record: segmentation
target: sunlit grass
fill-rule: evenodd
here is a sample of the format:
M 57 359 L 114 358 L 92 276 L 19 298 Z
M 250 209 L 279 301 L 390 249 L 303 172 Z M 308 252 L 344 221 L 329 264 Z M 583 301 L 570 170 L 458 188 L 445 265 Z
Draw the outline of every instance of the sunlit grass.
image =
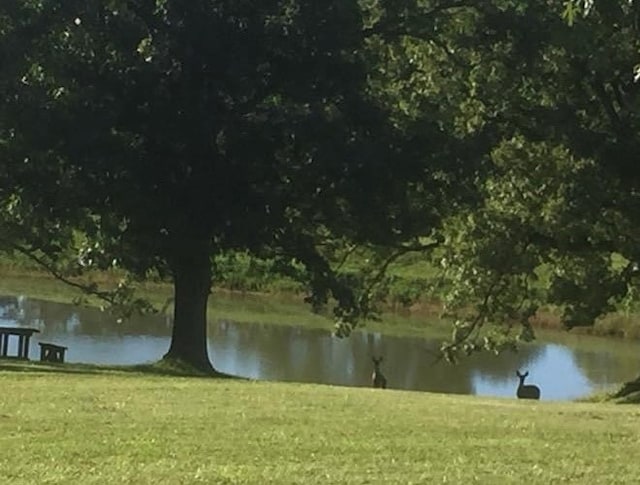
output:
M 290 384 L 220 379 L 175 377 L 74 365 L 45 366 L 0 362 L 0 483 L 23 484 L 48 483 L 96 484 L 125 483 L 381 483 L 577 483 L 602 484 L 637 483 L 640 467 L 635 451 L 640 449 L 640 408 L 607 404 L 528 402 L 512 400 L 300 384 Z

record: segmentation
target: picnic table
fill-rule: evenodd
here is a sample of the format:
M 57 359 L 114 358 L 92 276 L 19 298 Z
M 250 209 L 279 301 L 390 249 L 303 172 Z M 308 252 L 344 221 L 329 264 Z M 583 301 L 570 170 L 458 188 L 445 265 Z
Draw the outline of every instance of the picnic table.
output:
M 8 343 L 11 336 L 16 336 L 18 337 L 17 358 L 28 360 L 30 338 L 35 333 L 39 332 L 39 329 L 24 327 L 0 327 L 0 357 L 4 358 L 9 357 L 8 353 L 9 347 Z

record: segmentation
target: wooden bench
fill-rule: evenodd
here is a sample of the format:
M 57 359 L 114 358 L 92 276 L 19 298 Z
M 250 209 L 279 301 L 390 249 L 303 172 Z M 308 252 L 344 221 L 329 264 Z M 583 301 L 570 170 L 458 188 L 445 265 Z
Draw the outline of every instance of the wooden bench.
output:
M 64 362 L 64 357 L 67 347 L 49 343 L 37 343 L 40 347 L 40 361 L 57 362 L 61 363 Z

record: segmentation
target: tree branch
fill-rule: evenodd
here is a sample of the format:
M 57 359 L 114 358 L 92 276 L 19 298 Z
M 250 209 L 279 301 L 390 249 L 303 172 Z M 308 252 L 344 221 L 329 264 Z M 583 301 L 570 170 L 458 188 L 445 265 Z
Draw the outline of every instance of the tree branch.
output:
M 340 270 L 346 262 L 351 255 L 357 250 L 359 246 L 356 244 L 352 244 L 347 250 L 336 267 L 336 271 Z
M 112 292 L 98 290 L 94 285 L 88 285 L 77 282 L 69 278 L 44 259 L 38 256 L 29 249 L 2 238 L 0 240 L 10 248 L 23 255 L 40 266 L 53 276 L 57 280 L 67 285 L 77 289 L 88 295 L 92 295 L 108 303 L 113 305 L 117 304 L 116 299 Z
M 386 259 L 379 268 L 376 274 L 363 293 L 360 299 L 360 304 L 364 304 L 364 299 L 368 297 L 373 288 L 382 280 L 389 266 L 401 256 L 411 252 L 419 252 L 433 249 L 439 246 L 439 242 L 436 241 L 428 244 L 420 244 L 409 246 L 403 246 L 396 248 L 396 251 L 386 258 Z
M 425 39 L 428 31 L 425 29 L 412 29 L 404 25 L 395 26 L 389 29 L 383 22 L 371 28 L 365 29 L 365 33 L 373 35 L 380 35 L 386 38 L 397 37 L 403 37 L 407 36 Z M 445 11 L 469 7 L 477 7 L 479 1 L 467 0 L 451 0 L 447 2 L 443 2 L 430 10 L 420 14 L 421 25 L 427 19 Z
M 615 131 L 623 131 L 624 126 L 615 108 L 609 95 L 606 91 L 604 83 L 600 81 L 593 81 L 589 83 L 595 92 L 611 123 Z

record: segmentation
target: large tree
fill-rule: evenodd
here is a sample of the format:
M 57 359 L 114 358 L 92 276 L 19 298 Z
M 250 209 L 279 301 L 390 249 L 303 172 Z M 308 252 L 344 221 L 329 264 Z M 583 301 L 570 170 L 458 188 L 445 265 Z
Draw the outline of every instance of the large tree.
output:
M 341 245 L 382 248 L 376 260 L 382 269 L 402 252 L 427 249 L 446 276 L 444 303 L 458 323 L 446 353 L 509 346 L 512 328 L 522 339 L 531 339 L 531 318 L 549 302 L 561 308 L 567 327 L 588 324 L 636 290 L 638 251 L 638 89 L 632 78 L 639 46 L 633 4 L 599 1 L 587 17 L 568 26 L 562 4 L 553 7 L 539 1 L 336 1 L 320 5 L 304 0 L 234 1 L 6 1 L 0 7 L 0 144 L 1 248 L 24 251 L 62 275 L 59 263 L 72 246 L 80 246 L 82 264 L 104 267 L 114 264 L 143 277 L 151 271 L 169 275 L 175 283 L 174 331 L 169 355 L 206 369 L 206 311 L 215 255 L 234 249 L 277 258 L 285 266 L 293 259 L 302 262 L 314 305 L 335 299 L 337 318 L 348 326 L 367 311 L 378 272 L 367 283 L 337 274 L 329 256 L 342 256 Z M 130 297 L 125 286 L 115 297 Z
M 25 252 L 64 279 L 70 274 L 60 263 L 72 248 L 78 250 L 80 266 L 104 268 L 115 265 L 143 278 L 151 271 L 172 277 L 175 289 L 173 334 L 168 356 L 211 371 L 206 345 L 206 311 L 212 276 L 212 256 L 235 249 L 303 263 L 314 304 L 336 300 L 336 317 L 350 323 L 367 310 L 370 286 L 357 296 L 352 282 L 338 277 L 322 249 L 327 240 L 370 244 L 402 251 L 433 245 L 418 236 L 431 236 L 451 203 L 446 202 L 465 176 L 464 162 L 478 140 L 464 141 L 445 132 L 438 117 L 394 116 L 388 89 L 373 81 L 391 64 L 381 53 L 387 43 L 404 36 L 394 29 L 406 20 L 405 8 L 392 2 L 371 2 L 365 10 L 357 1 L 252 0 L 44 0 L 37 2 L 6 0 L 0 6 L 0 175 L 0 249 Z M 424 6 L 431 16 L 458 6 L 457 1 Z M 108 299 L 114 296 L 91 286 L 90 290 Z M 129 297 L 126 286 L 115 296 Z
M 448 278 L 446 305 L 458 319 L 452 342 L 444 348 L 453 356 L 457 351 L 485 348 L 496 350 L 512 345 L 511 331 L 518 328 L 517 338 L 532 339 L 531 321 L 540 310 L 553 304 L 567 328 L 592 325 L 599 316 L 619 308 L 620 303 L 637 295 L 640 254 L 638 231 L 640 211 L 639 130 L 640 87 L 633 77 L 639 46 L 636 5 L 625 2 L 596 2 L 587 16 L 571 24 L 564 21 L 562 4 L 554 7 L 533 1 L 479 10 L 471 31 L 451 38 L 451 53 L 461 59 L 476 59 L 467 81 L 475 87 L 468 103 L 476 107 L 478 126 L 493 125 L 497 134 L 487 161 L 486 175 L 475 184 L 484 201 L 470 211 L 460 211 L 446 222 L 444 246 L 438 256 Z

